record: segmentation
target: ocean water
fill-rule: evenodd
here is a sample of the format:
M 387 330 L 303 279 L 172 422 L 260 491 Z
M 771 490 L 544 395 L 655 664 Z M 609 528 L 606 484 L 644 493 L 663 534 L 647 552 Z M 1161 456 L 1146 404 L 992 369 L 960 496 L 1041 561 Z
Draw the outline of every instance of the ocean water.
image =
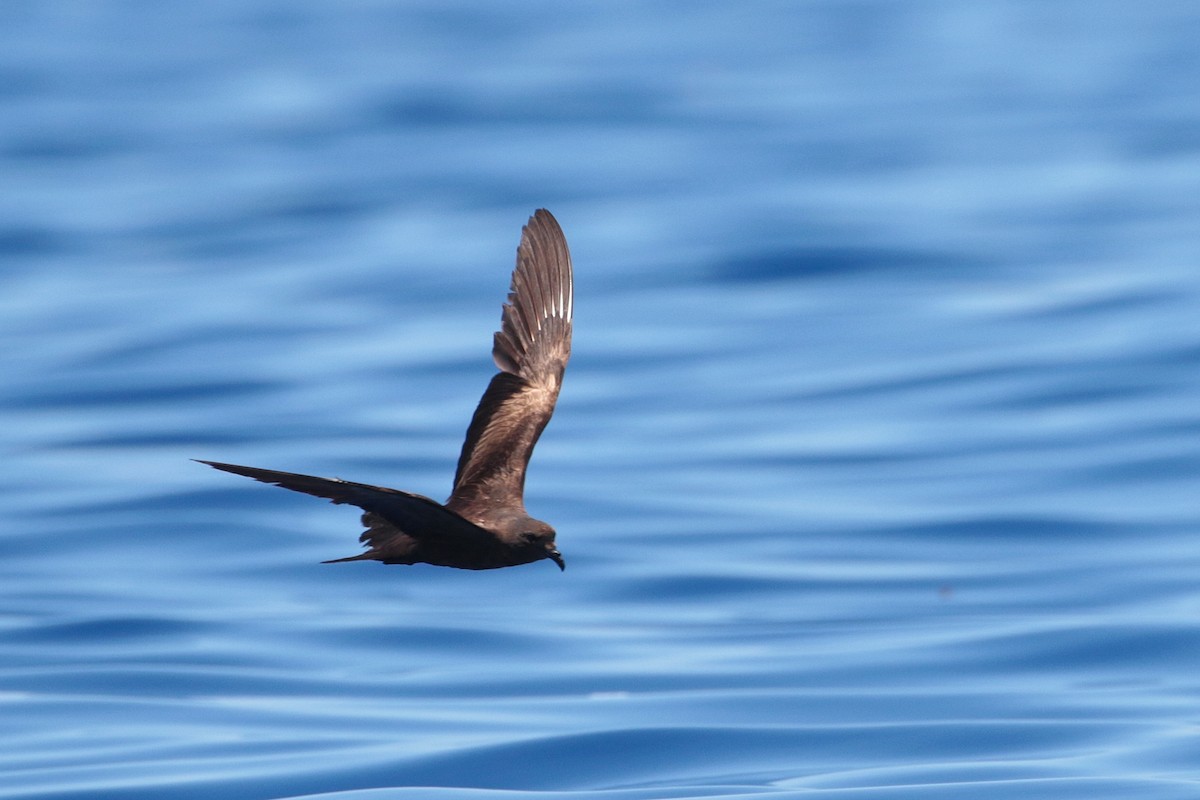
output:
M 459 3 L 456 2 L 2 3 L 0 29 L 0 798 L 499 800 L 1200 798 L 1200 52 L 1194 3 L 1037 2 Z M 571 241 L 577 278 L 574 352 L 557 412 L 535 454 L 526 491 L 529 511 L 557 527 L 567 571 L 547 562 L 491 572 L 317 562 L 356 553 L 357 513 L 196 465 L 195 457 L 355 479 L 445 497 L 470 413 L 493 371 L 489 351 L 521 226 L 536 207 L 553 210 Z

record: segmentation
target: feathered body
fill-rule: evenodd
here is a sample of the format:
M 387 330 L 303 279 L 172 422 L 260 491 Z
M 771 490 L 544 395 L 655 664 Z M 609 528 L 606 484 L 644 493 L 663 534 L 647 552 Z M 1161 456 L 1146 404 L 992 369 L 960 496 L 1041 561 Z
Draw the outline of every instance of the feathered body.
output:
M 544 209 L 536 211 L 524 228 L 500 329 L 494 336 L 493 357 L 500 370 L 490 381 L 469 425 L 458 463 L 452 491 L 445 504 L 409 492 L 352 482 L 202 460 L 201 464 L 363 509 L 365 552 L 331 562 L 375 560 L 390 564 L 423 563 L 469 569 L 487 569 L 517 565 L 548 558 L 565 567 L 555 543 L 554 528 L 526 514 L 523 498 L 526 469 L 535 445 L 553 413 L 571 348 L 573 297 L 572 265 L 565 237 L 553 216 Z

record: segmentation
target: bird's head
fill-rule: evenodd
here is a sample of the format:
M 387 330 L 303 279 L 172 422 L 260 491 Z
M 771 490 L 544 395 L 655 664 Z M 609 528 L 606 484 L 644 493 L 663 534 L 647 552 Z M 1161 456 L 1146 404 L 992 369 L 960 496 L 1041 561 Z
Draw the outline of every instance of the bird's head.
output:
M 522 527 L 519 537 L 522 548 L 528 550 L 533 558 L 530 560 L 539 560 L 545 558 L 551 559 L 559 566 L 560 570 L 565 570 L 565 563 L 555 544 L 556 532 L 551 526 L 538 520 L 529 519 Z

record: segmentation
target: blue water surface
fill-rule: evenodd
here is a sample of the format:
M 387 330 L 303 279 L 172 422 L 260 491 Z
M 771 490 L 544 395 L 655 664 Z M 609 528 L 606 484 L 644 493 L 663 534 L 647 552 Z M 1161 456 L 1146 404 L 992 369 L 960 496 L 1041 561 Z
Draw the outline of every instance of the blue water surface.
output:
M 0 798 L 503 800 L 1159 798 L 1200 798 L 1200 15 L 1194 3 L 1018 2 L 485 3 L 481 1 L 0 3 Z M 557 527 L 567 572 L 547 562 L 492 572 L 317 562 L 356 553 L 357 513 L 193 464 L 201 458 L 343 477 L 445 497 L 469 415 L 494 369 L 488 354 L 522 223 L 544 205 L 566 229 L 576 262 L 575 350 L 557 412 L 530 465 L 528 508 Z

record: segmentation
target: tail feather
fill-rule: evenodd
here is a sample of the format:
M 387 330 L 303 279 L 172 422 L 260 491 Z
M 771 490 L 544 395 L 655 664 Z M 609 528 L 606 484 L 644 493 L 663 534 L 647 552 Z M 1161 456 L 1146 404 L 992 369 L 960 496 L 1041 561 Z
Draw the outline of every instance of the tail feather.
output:
M 378 558 L 378 553 L 372 550 L 357 555 L 329 560 L 325 560 L 319 563 L 327 564 L 367 560 L 374 560 Z

